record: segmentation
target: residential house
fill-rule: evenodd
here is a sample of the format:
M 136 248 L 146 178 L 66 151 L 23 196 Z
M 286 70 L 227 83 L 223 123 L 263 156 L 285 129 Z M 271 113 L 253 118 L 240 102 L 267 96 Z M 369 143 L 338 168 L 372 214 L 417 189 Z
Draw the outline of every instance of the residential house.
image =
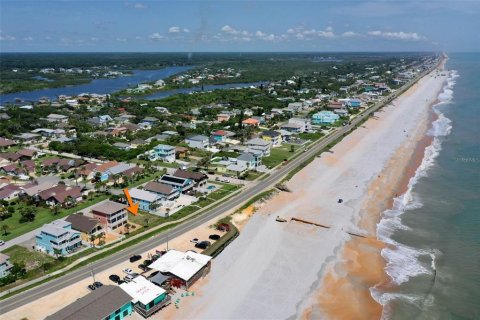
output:
M 257 159 L 254 154 L 247 152 L 242 152 L 236 159 L 236 163 L 237 165 L 246 167 L 248 170 L 252 170 L 256 168 L 258 164 L 257 161 Z
M 121 150 L 126 151 L 130 150 L 131 148 L 130 144 L 119 142 L 117 142 L 113 144 L 114 147 Z
M 179 280 L 180 282 L 180 287 L 186 289 L 186 290 L 199 279 L 207 275 L 210 270 L 212 257 L 192 251 L 183 252 L 175 250 L 169 250 L 157 260 L 152 263 L 149 267 L 165 275 L 170 275 Z
M 61 123 L 67 123 L 68 121 L 68 116 L 57 114 L 49 114 L 46 118 L 46 119 L 48 122 Z
M 0 200 L 10 201 L 16 199 L 21 192 L 22 190 L 19 186 L 12 184 L 3 184 L 0 189 Z
M 71 214 L 64 219 L 71 224 L 71 229 L 81 232 L 81 236 L 83 241 L 89 241 L 90 237 L 99 233 L 103 231 L 102 226 L 97 219 L 83 215 L 79 214 Z
M 154 284 L 142 276 L 138 276 L 130 282 L 123 283 L 119 286 L 123 291 L 132 297 L 132 301 L 135 311 L 145 318 L 149 317 L 171 303 L 171 298 L 163 288 Z
M 134 149 L 146 144 L 146 141 L 142 139 L 135 139 L 131 141 L 130 142 L 130 147 Z
M 171 186 L 177 190 L 181 193 L 187 193 L 192 191 L 194 186 L 194 181 L 190 179 L 186 178 L 177 177 L 175 176 L 166 174 L 161 177 L 157 182 L 169 185 Z
M 142 190 L 137 188 L 133 188 L 129 190 L 129 193 L 131 197 L 133 202 L 139 204 L 139 209 L 148 212 L 155 211 L 156 207 L 160 205 L 161 197 L 157 194 L 146 190 Z
M 248 174 L 249 169 L 248 168 L 245 164 L 241 164 L 231 163 L 233 164 L 228 164 L 226 168 L 224 173 L 225 173 L 230 176 L 234 176 L 239 178 L 244 176 Z
M 82 243 L 80 232 L 71 229 L 71 223 L 61 219 L 54 221 L 51 223 L 43 225 L 39 232 L 35 235 L 36 248 L 41 251 L 45 252 L 50 255 L 61 255 L 63 256 L 72 252 L 78 248 L 81 247 Z
M 29 144 L 27 143 L 31 143 L 40 140 L 41 136 L 41 135 L 33 133 L 22 133 L 14 136 L 17 140 Z
M 38 199 L 45 202 L 49 206 L 53 207 L 54 206 L 59 205 L 63 207 L 70 207 L 83 200 L 82 195 L 82 187 L 69 187 L 60 183 L 59 185 L 53 187 L 42 191 L 38 193 Z
M 221 113 L 217 115 L 217 121 L 221 123 L 222 122 L 224 122 L 229 121 L 232 115 L 228 113 Z
M 311 124 L 310 119 L 302 118 L 292 118 L 288 120 L 289 124 L 295 124 L 300 125 L 300 132 L 307 132 L 311 131 Z
M 37 151 L 31 149 L 27 149 L 25 148 L 20 150 L 16 152 L 21 156 L 20 159 L 21 160 L 28 160 L 35 159 L 37 156 Z
M 339 115 L 333 112 L 329 111 L 321 111 L 312 115 L 312 124 L 319 125 L 326 125 L 331 124 L 335 122 L 340 118 Z
M 160 120 L 158 120 L 158 119 L 154 117 L 148 117 L 150 116 L 146 117 L 142 120 L 143 123 L 147 123 L 151 125 L 153 125 Z
M 1 253 L 0 254 L 0 278 L 6 277 L 6 276 L 10 274 L 11 269 L 13 268 L 13 265 L 9 260 L 10 257 L 8 255 Z
M 271 143 L 260 138 L 254 138 L 244 143 L 248 147 L 247 151 L 251 151 L 251 150 L 260 152 L 262 156 L 268 156 L 270 155 Z
M 203 149 L 207 149 L 209 146 L 209 137 L 202 135 L 195 135 L 197 136 L 192 136 L 185 139 L 186 144 L 187 143 L 189 147 L 194 148 Z
M 92 208 L 92 216 L 98 220 L 103 225 L 104 229 L 113 230 L 127 223 L 128 221 L 128 215 L 126 209 L 126 205 L 120 203 L 107 200 L 99 204 Z
M 125 163 L 119 163 L 109 168 L 102 173 L 100 180 L 103 182 L 103 181 L 107 181 L 109 179 L 115 179 L 120 175 L 124 175 L 130 170 L 137 167 L 135 164 Z M 121 181 L 116 181 L 119 182 Z
M 268 142 L 274 147 L 280 146 L 282 142 L 282 139 L 281 134 L 275 131 L 270 130 L 262 133 L 261 136 L 262 139 Z
M 342 101 L 332 101 L 328 104 L 327 108 L 330 109 L 334 110 L 337 109 L 343 109 L 345 107 L 346 103 Z
M 171 185 L 150 181 L 152 182 L 148 182 L 144 187 L 144 190 L 157 194 L 163 201 L 172 201 L 177 198 L 180 194 L 180 192 Z
M 220 142 L 222 143 L 226 141 L 227 137 L 227 132 L 226 132 L 223 130 L 218 130 L 214 132 L 213 131 L 212 136 L 215 141 L 216 142 Z
M 176 150 L 174 146 L 168 145 L 159 144 L 152 150 L 148 152 L 149 160 L 154 161 L 158 160 L 171 163 L 175 162 L 176 158 Z
M 132 314 L 133 310 L 132 297 L 120 287 L 115 285 L 105 285 L 91 292 L 85 296 L 76 300 L 70 304 L 53 314 L 45 318 L 45 320 L 105 320 L 110 319 L 121 320 L 125 319 Z
M 0 150 L 8 148 L 17 144 L 15 141 L 11 140 L 6 138 L 0 137 Z
M 187 157 L 188 155 L 189 149 L 185 147 L 176 146 L 175 149 L 175 154 L 176 158 L 181 159 L 183 159 Z
M 193 172 L 185 170 L 179 169 L 177 169 L 173 175 L 176 177 L 187 179 L 194 181 L 196 187 L 202 186 L 206 184 L 208 180 L 208 176 L 206 174 L 199 172 Z
M 260 125 L 260 121 L 256 119 L 252 118 L 249 118 L 242 121 L 243 126 L 244 125 L 254 127 L 258 127 Z

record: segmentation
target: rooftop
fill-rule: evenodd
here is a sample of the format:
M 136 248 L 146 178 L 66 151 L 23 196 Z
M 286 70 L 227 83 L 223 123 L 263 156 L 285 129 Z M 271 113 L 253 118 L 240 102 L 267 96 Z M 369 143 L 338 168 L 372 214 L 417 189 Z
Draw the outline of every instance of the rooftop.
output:
M 147 305 L 156 298 L 166 293 L 164 289 L 154 284 L 142 276 L 138 276 L 130 282 L 121 284 L 120 288 L 133 298 L 132 302 L 135 303 L 139 302 L 143 304 L 143 305 Z
M 109 215 L 117 212 L 126 208 L 126 205 L 117 202 L 109 201 L 110 200 L 103 202 L 92 208 L 92 211 L 95 211 Z
M 74 320 L 97 319 L 103 319 L 123 306 L 131 301 L 132 297 L 119 287 L 111 285 L 105 285 L 70 304 L 59 311 L 47 317 L 46 320 Z
M 183 252 L 175 250 L 170 250 L 154 262 L 148 267 L 159 271 L 163 273 L 170 273 L 186 281 L 190 279 L 210 261 L 212 257 L 191 251 Z

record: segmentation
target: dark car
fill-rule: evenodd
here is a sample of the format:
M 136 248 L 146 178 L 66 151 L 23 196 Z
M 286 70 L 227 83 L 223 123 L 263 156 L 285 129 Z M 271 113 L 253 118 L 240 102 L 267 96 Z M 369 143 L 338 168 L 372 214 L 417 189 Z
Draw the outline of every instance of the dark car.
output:
M 109 279 L 113 282 L 118 283 L 120 281 L 120 277 L 117 275 L 113 274 L 109 276 Z
M 205 249 L 212 244 L 208 241 L 203 241 L 198 243 L 194 246 L 197 248 L 201 249 Z
M 92 291 L 96 289 L 96 286 L 92 284 L 90 285 L 88 285 L 88 289 L 92 290 Z
M 137 261 L 141 259 L 142 258 L 141 255 L 134 255 L 130 257 L 129 261 L 132 263 Z
M 104 285 L 100 282 L 97 281 L 92 284 L 97 288 L 98 288 Z
M 213 240 L 217 240 L 220 239 L 221 236 L 216 234 L 211 234 L 209 237 L 209 239 Z
M 145 271 L 145 272 L 150 270 L 152 269 L 147 266 L 148 265 L 143 264 L 141 264 L 137 267 L 143 271 Z

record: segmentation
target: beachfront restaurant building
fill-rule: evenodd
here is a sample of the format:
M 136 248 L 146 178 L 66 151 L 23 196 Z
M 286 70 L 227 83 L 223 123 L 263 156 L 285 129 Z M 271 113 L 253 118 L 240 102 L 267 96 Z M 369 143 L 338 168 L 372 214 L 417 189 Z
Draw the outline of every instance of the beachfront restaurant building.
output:
M 207 275 L 210 270 L 212 257 L 207 255 L 201 254 L 191 251 L 183 252 L 172 249 L 163 255 L 149 266 L 149 268 L 156 270 L 165 275 L 173 277 L 172 284 L 174 287 L 173 283 L 178 283 L 177 287 L 187 290 L 193 284 L 199 279 Z
M 132 297 L 119 287 L 111 285 L 105 285 L 100 287 L 83 297 L 77 300 L 55 313 L 45 318 L 45 320 L 81 320 L 85 319 L 92 320 L 122 320 L 133 313 Z
M 171 298 L 164 289 L 154 284 L 142 276 L 137 276 L 131 282 L 123 283 L 119 286 L 126 293 L 132 297 L 132 301 L 135 311 L 145 318 L 149 317 L 167 305 L 171 303 Z

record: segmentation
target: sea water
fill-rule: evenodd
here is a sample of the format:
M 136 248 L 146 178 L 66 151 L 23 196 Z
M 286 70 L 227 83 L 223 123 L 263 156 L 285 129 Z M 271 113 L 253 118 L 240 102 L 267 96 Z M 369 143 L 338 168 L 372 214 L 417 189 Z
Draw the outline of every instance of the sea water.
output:
M 433 137 L 433 142 L 425 151 L 424 159 L 409 183 L 407 191 L 395 199 L 393 208 L 385 211 L 377 229 L 377 237 L 389 245 L 381 252 L 387 264 L 385 270 L 390 279 L 391 289 L 371 288 L 372 297 L 384 306 L 383 319 L 480 319 L 480 53 L 464 54 L 451 54 L 446 66 L 450 74 L 434 108 L 438 116 L 428 133 Z

